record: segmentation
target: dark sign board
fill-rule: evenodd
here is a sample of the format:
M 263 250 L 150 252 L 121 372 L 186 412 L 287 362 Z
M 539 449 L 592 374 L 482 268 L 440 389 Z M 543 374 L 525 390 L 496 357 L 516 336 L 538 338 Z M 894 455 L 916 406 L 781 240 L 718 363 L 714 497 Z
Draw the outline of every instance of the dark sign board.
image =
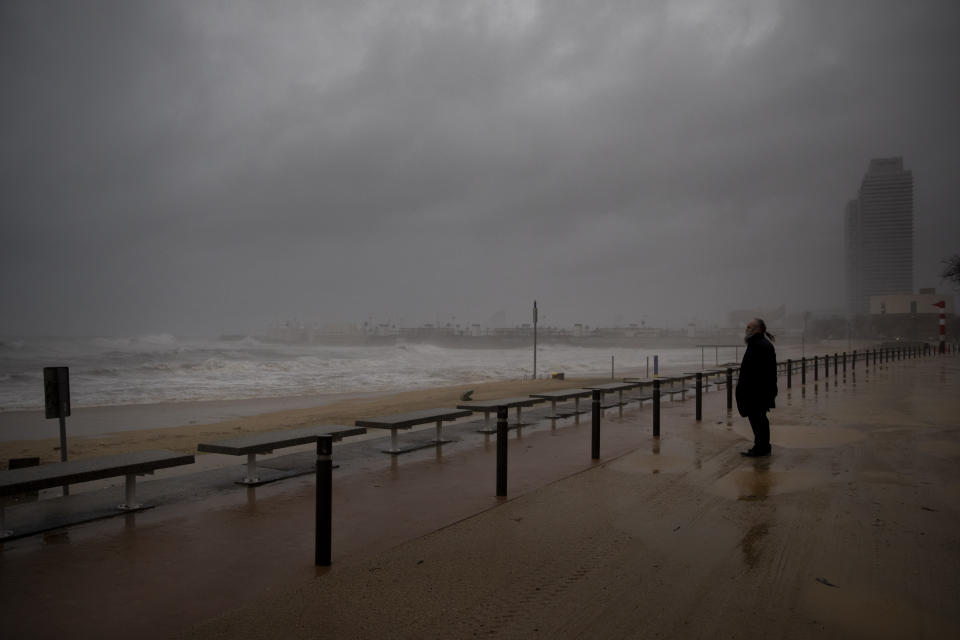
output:
M 44 367 L 44 383 L 46 418 L 55 418 L 70 416 L 70 401 L 68 367 Z

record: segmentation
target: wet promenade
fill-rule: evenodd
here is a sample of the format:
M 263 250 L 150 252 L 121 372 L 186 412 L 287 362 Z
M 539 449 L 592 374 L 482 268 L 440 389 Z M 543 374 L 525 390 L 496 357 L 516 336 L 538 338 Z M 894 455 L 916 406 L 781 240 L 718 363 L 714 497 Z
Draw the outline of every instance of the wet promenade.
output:
M 385 439 L 342 444 L 335 448 L 333 568 L 313 568 L 313 476 L 307 475 L 249 489 L 233 485 L 240 464 L 141 483 L 141 496 L 160 502 L 155 509 L 7 542 L 0 552 L 0 614 L 8 637 L 331 637 L 837 637 L 956 637 L 960 619 L 955 600 L 960 586 L 960 358 L 892 362 L 883 368 L 795 387 L 788 393 L 781 378 L 778 408 L 771 415 L 774 457 L 750 461 L 738 455 L 748 444 L 746 421 L 726 412 L 724 392 L 705 395 L 703 422 L 694 422 L 694 402 L 664 403 L 661 439 L 651 437 L 651 408 L 608 411 L 603 423 L 600 462 L 590 461 L 590 417 L 538 423 L 510 433 L 509 499 L 495 499 L 495 439 L 475 433 L 476 422 L 443 429 L 461 442 L 395 457 L 376 452 Z M 78 510 L 118 496 L 114 488 L 70 497 Z M 310 451 L 278 458 L 277 466 L 310 465 Z M 23 518 L 39 518 L 59 501 L 40 501 Z

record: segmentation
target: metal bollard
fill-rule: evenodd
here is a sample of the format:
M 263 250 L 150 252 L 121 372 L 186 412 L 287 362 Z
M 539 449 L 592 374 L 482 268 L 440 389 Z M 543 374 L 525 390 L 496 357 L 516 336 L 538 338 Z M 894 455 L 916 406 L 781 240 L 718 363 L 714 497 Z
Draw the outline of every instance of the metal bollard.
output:
M 653 385 L 653 396 L 652 400 L 653 404 L 653 437 L 660 437 L 660 380 L 654 380 Z
M 837 376 L 838 372 L 838 354 L 834 352 L 833 359 L 833 372 L 835 377 Z
M 827 353 L 824 357 L 824 377 L 829 379 L 830 373 L 829 367 L 830 361 L 830 357 Z
M 788 389 L 792 387 L 792 360 L 788 358 L 787 363 L 787 387 Z
M 702 373 L 698 372 L 696 374 L 696 404 L 695 421 L 702 421 Z
M 819 357 L 814 355 L 813 361 L 814 379 L 815 381 L 819 380 Z
M 726 373 L 727 410 L 732 410 L 733 400 L 733 372 L 732 368 L 727 368 Z
M 316 461 L 315 563 L 316 566 L 331 566 L 332 529 L 332 451 L 333 435 L 320 435 L 317 440 Z
M 856 367 L 857 357 L 857 352 L 855 349 L 852 353 L 852 358 L 851 365 L 852 371 L 855 371 Z
M 806 384 L 806 358 L 802 356 L 801 363 L 801 384 L 804 385 Z
M 591 455 L 592 459 L 596 460 L 600 458 L 600 425 L 602 392 L 598 389 L 592 390 L 592 419 L 591 442 Z
M 508 407 L 497 407 L 496 448 L 497 465 L 496 472 L 496 497 L 507 497 L 508 444 Z

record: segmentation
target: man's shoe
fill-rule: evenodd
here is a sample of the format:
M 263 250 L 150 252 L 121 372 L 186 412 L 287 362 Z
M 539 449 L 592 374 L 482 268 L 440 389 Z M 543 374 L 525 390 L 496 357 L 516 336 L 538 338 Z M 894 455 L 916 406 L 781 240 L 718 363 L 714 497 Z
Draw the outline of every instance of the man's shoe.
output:
M 747 457 L 763 457 L 771 455 L 771 448 L 761 449 L 754 447 L 746 451 L 742 452 L 741 451 L 741 455 Z

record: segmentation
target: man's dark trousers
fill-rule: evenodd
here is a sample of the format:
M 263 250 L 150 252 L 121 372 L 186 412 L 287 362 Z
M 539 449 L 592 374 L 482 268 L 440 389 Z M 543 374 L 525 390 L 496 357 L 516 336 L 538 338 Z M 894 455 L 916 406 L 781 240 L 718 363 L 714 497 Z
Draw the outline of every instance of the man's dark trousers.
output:
M 754 434 L 754 448 L 759 452 L 767 452 L 771 450 L 770 441 L 770 426 L 766 411 L 752 413 L 748 415 L 748 419 Z

